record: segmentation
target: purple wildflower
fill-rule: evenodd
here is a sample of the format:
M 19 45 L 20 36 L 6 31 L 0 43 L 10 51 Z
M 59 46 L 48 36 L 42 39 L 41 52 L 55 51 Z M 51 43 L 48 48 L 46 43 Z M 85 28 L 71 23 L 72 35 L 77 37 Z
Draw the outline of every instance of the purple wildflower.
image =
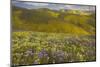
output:
M 43 57 L 43 53 L 41 51 L 38 55 L 39 58 L 42 58 Z
M 42 49 L 40 53 L 39 51 L 38 57 L 40 58 L 49 56 L 48 55 L 46 51 L 47 50 Z

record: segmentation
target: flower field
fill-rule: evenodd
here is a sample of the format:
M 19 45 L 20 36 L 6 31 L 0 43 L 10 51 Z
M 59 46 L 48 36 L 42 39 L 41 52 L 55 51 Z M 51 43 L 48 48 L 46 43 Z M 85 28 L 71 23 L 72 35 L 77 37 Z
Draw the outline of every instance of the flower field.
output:
M 95 61 L 96 59 L 96 55 L 95 51 L 96 49 L 95 40 L 95 36 L 93 35 L 86 35 L 82 36 L 82 35 L 77 36 L 79 35 L 74 35 L 62 33 L 53 33 L 37 32 L 26 31 L 22 32 L 12 32 L 12 44 L 11 48 L 12 52 L 12 59 L 13 65 L 22 65 L 39 64 L 49 64 L 47 63 L 51 64 L 58 63 L 73 62 L 88 61 Z

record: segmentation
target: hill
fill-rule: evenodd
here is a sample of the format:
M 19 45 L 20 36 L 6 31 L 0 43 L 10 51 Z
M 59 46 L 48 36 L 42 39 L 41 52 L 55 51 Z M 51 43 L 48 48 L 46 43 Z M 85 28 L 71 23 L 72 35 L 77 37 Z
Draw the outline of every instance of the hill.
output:
M 47 8 L 31 9 L 27 9 L 14 6 L 12 8 L 12 23 L 13 31 L 29 31 L 44 32 L 49 32 L 64 33 L 70 34 L 81 35 L 94 35 L 95 33 L 95 13 L 93 12 L 80 11 L 76 10 L 78 11 L 74 10 L 62 10 L 56 11 L 58 10 L 52 10 Z

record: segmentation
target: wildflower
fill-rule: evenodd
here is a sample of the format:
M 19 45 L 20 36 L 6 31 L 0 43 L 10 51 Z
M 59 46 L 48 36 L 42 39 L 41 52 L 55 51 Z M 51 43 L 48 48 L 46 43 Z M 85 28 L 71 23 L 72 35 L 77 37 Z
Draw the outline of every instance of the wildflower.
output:
M 27 56 L 32 55 L 30 56 L 34 55 L 34 51 L 33 53 L 32 49 L 29 50 L 25 52 L 25 56 Z
M 42 49 L 40 53 L 39 51 L 38 57 L 40 58 L 49 56 L 48 55 L 46 51 L 47 50 Z

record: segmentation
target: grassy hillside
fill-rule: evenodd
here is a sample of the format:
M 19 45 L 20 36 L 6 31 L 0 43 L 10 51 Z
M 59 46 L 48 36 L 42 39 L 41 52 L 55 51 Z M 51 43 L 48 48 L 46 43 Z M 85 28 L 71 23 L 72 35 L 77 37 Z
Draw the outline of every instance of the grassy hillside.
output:
M 47 32 L 51 32 L 66 33 L 71 34 L 82 35 L 86 35 L 95 34 L 95 14 L 93 13 L 90 14 L 89 12 L 89 14 L 87 13 L 89 15 L 83 14 L 85 13 L 87 12 L 83 12 L 82 13 L 81 15 L 78 10 L 77 12 L 76 10 L 76 14 L 74 10 L 70 10 L 70 12 L 66 10 L 65 11 L 61 10 L 57 11 L 55 10 L 51 10 L 46 8 L 34 9 L 30 10 L 22 8 L 14 7 L 13 6 L 12 13 L 12 23 L 13 31 L 25 30 L 26 31 L 32 31 Z

